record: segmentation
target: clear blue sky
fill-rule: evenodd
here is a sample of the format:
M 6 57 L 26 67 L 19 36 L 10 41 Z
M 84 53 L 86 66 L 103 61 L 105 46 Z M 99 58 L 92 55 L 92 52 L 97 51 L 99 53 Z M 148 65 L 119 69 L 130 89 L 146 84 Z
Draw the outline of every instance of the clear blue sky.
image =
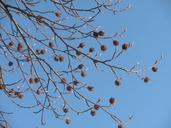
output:
M 122 120 L 127 120 L 130 115 L 133 115 L 133 118 L 126 127 L 129 128 L 171 128 L 171 104 L 170 100 L 171 94 L 170 78 L 171 74 L 171 49 L 170 51 L 171 43 L 171 2 L 168 0 L 125 0 L 125 3 L 130 3 L 133 7 L 129 11 L 112 17 L 111 14 L 106 14 L 101 16 L 97 19 L 96 23 L 102 25 L 105 31 L 110 34 L 114 32 L 121 31 L 125 28 L 127 28 L 126 37 L 123 41 L 133 41 L 134 45 L 128 52 L 120 61 L 123 65 L 134 64 L 138 62 L 143 66 L 147 66 L 154 62 L 154 60 L 158 57 L 163 53 L 164 57 L 162 61 L 159 65 L 159 73 L 146 72 L 151 77 L 151 81 L 147 84 L 145 84 L 140 80 L 136 78 L 130 76 L 123 78 L 123 82 L 122 86 L 118 88 L 114 86 L 113 81 L 113 77 L 109 72 L 99 73 L 90 72 L 89 79 L 90 83 L 96 87 L 95 95 L 99 95 L 101 97 L 106 101 L 111 95 L 117 99 L 117 104 L 111 111 L 118 115 Z M 46 118 L 47 122 L 45 128 L 55 128 L 57 127 L 64 128 L 68 127 L 73 128 L 84 128 L 82 127 L 103 128 L 105 127 L 110 128 L 115 128 L 116 124 L 106 115 L 103 112 L 99 111 L 96 117 L 91 117 L 88 112 L 80 116 L 74 115 L 76 114 L 71 115 L 72 122 L 70 126 L 65 125 L 63 121 L 57 120 L 55 121 L 54 117 L 50 115 Z M 8 119 L 14 128 L 43 128 L 40 124 L 40 116 L 32 114 L 31 110 L 23 110 L 19 109 L 15 106 L 8 102 L 8 98 L 1 97 L 0 106 L 6 110 L 15 111 L 15 115 L 9 115 Z M 0 96 L 3 96 L 2 92 L 0 92 Z M 87 0 L 81 0 L 84 2 Z

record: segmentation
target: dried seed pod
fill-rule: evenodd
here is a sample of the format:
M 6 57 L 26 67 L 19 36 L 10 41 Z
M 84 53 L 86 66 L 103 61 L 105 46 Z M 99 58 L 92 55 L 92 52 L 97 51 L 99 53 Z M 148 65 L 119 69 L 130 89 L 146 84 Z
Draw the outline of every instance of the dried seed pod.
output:
M 51 42 L 49 42 L 48 46 L 51 48 L 55 47 L 53 46 L 55 45 Z
M 68 91 L 72 91 L 72 86 L 67 86 L 66 89 Z
M 100 105 L 96 104 L 95 103 L 94 108 L 95 110 L 99 110 L 100 109 Z
M 82 69 L 84 66 L 84 64 L 80 64 L 78 67 L 78 69 Z
M 115 80 L 115 85 L 118 86 L 122 85 L 121 84 L 121 81 L 118 79 Z
M 79 48 L 84 48 L 85 44 L 84 43 L 80 43 L 78 47 Z
M 96 115 L 96 111 L 92 110 L 91 110 L 90 114 L 92 115 L 90 116 L 95 116 Z
M 81 51 L 76 50 L 76 55 L 79 56 L 81 55 Z
M 144 77 L 144 79 L 143 77 L 144 83 L 148 83 L 150 80 L 150 78 L 148 77 Z
M 32 78 L 30 78 L 29 81 L 30 84 L 34 84 L 35 82 L 36 81 Z
M 93 35 L 95 38 L 98 38 L 99 35 L 97 31 L 96 33 L 94 30 Z
M 34 79 L 35 83 L 38 83 L 40 80 L 40 78 L 36 77 Z
M 150 69 L 154 72 L 157 72 L 158 70 L 158 68 L 154 66 Z
M 17 46 L 17 50 L 20 51 L 23 47 L 22 43 L 20 41 Z
M 4 90 L 5 89 L 5 85 L 1 84 L 0 85 L 0 90 Z
M 10 46 L 10 47 L 14 45 L 14 42 L 12 41 L 10 42 L 9 42 L 8 46 Z
M 100 49 L 101 47 L 101 51 L 106 51 L 107 50 L 107 46 L 105 45 L 101 45 Z
M 115 40 L 113 40 L 113 44 L 114 46 L 118 46 L 119 45 L 119 41 Z
M 84 77 L 87 75 L 85 71 L 81 71 L 80 74 L 83 78 Z
M 65 120 L 66 125 L 67 124 L 70 124 L 71 122 L 69 117 L 68 116 Z
M 60 55 L 59 56 L 58 58 L 60 62 L 63 62 L 64 60 L 64 56 Z
M 104 36 L 105 32 L 104 34 L 104 31 L 99 31 L 98 34 L 100 36 Z
M 129 44 L 124 43 L 122 46 L 123 51 L 124 50 L 127 50 L 129 48 Z
M 46 52 L 46 50 L 45 49 L 41 49 L 40 52 L 40 54 L 44 55 Z
M 89 91 L 93 91 L 94 89 L 94 87 L 92 86 L 87 86 L 87 90 Z
M 64 109 L 63 107 L 63 112 L 66 113 L 70 110 L 69 109 L 65 107 Z
M 90 48 L 89 49 L 90 54 L 91 53 L 95 51 L 96 50 L 92 47 Z
M 60 12 L 55 12 L 56 17 L 61 17 L 62 13 Z
M 36 49 L 36 54 L 39 55 L 41 54 L 41 50 L 40 49 Z
M 116 101 L 115 98 L 112 97 L 109 99 L 109 103 L 113 105 L 117 102 Z
M 76 85 L 80 82 L 76 80 L 73 80 L 73 84 Z

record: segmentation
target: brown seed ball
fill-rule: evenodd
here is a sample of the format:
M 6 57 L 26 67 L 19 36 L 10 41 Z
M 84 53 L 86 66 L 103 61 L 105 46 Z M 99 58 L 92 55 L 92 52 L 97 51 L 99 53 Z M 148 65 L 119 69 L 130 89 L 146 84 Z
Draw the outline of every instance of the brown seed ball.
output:
M 123 128 L 125 127 L 121 124 L 118 124 L 118 128 Z
M 73 84 L 76 85 L 80 82 L 76 80 L 73 80 Z
M 1 84 L 0 85 L 0 90 L 6 89 L 5 88 L 5 86 Z
M 63 112 L 66 113 L 69 111 L 68 108 L 63 108 Z
M 100 49 L 101 47 L 101 51 L 106 51 L 107 50 L 107 46 L 105 45 L 101 45 Z
M 56 12 L 55 14 L 57 17 L 61 17 L 62 14 L 60 12 Z
M 41 80 L 37 77 L 34 78 L 35 83 L 37 83 Z
M 8 44 L 10 47 L 14 45 L 14 42 L 10 41 L 12 42 L 8 42 L 10 43 Z
M 80 64 L 78 67 L 78 69 L 82 69 L 84 66 L 84 64 Z
M 119 45 L 119 41 L 115 40 L 113 40 L 113 44 L 114 46 L 118 46 Z
M 87 75 L 85 71 L 81 71 L 80 74 L 83 78 L 84 77 Z
M 64 60 L 64 56 L 60 55 L 58 58 L 60 62 L 63 62 Z
M 67 86 L 66 89 L 68 91 L 72 91 L 72 86 Z
M 81 55 L 81 51 L 76 50 L 76 55 L 79 56 Z
M 40 49 L 36 49 L 36 54 L 39 55 L 41 54 L 41 50 Z
M 118 79 L 115 80 L 115 85 L 118 86 L 122 85 L 121 84 L 121 81 Z
M 53 46 L 55 45 L 51 42 L 49 42 L 48 46 L 51 48 L 55 47 Z
M 78 47 L 79 48 L 84 48 L 85 46 L 85 44 L 84 43 L 80 43 Z
M 90 54 L 91 53 L 95 51 L 96 50 L 92 47 L 90 48 L 89 49 Z
M 158 68 L 154 66 L 153 65 L 152 70 L 153 72 L 157 72 L 158 70 Z
M 66 124 L 70 124 L 71 122 L 69 118 L 66 118 L 65 122 Z
M 117 102 L 116 101 L 115 98 L 112 97 L 109 99 L 109 103 L 113 105 Z
M 104 36 L 105 33 L 103 31 L 99 31 L 98 34 L 100 36 Z
M 95 103 L 94 108 L 95 110 L 99 110 L 100 109 L 100 105 L 96 104 Z
M 98 32 L 93 32 L 93 36 L 96 38 L 98 38 L 99 35 Z
M 39 96 L 41 93 L 41 88 L 38 88 L 36 92 Z
M 129 44 L 124 43 L 122 46 L 123 51 L 124 50 L 127 50 L 129 48 Z
M 17 50 L 20 51 L 23 47 L 22 43 L 20 41 L 17 46 Z
M 59 61 L 59 57 L 57 56 L 55 56 L 54 59 L 55 61 Z
M 23 99 L 24 95 L 21 93 L 20 93 L 16 96 L 20 99 Z
M 96 115 L 96 111 L 92 110 L 91 110 L 90 114 L 92 115 L 90 116 L 95 116 Z
M 39 51 L 41 52 L 40 53 L 43 55 L 47 52 L 45 51 L 47 50 L 43 49 Z
M 35 80 L 32 78 L 30 78 L 29 81 L 30 84 L 34 84 Z
M 94 87 L 92 86 L 87 86 L 87 90 L 89 91 L 93 91 L 94 89 Z
M 150 78 L 148 77 L 144 77 L 144 83 L 148 83 L 150 80 Z

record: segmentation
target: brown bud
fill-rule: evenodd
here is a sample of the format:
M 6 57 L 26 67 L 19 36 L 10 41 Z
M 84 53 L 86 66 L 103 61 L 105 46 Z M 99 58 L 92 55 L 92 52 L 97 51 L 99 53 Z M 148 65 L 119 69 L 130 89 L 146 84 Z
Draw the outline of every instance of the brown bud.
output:
M 73 84 L 76 85 L 80 82 L 76 80 L 73 80 Z
M 34 79 L 35 83 L 38 83 L 40 80 L 40 78 L 36 77 Z
M 105 45 L 101 45 L 100 49 L 101 47 L 101 51 L 106 51 L 107 50 L 107 46 Z
M 55 14 L 57 17 L 61 17 L 62 14 L 60 12 L 56 12 Z
M 85 71 L 81 71 L 80 74 L 83 78 L 84 77 L 87 75 Z
M 154 66 L 153 65 L 152 70 L 153 72 L 157 72 L 158 70 L 158 68 Z
M 94 30 L 93 35 L 95 38 L 98 38 L 99 35 L 97 31 L 96 33 Z
M 68 91 L 72 91 L 72 86 L 67 86 L 66 89 Z
M 103 31 L 99 31 L 98 34 L 100 36 L 104 36 L 105 33 Z
M 59 57 L 57 56 L 55 56 L 54 59 L 55 61 L 59 61 Z
M 115 85 L 118 86 L 122 85 L 121 84 L 121 81 L 118 79 L 115 80 Z
M 38 88 L 36 92 L 39 96 L 41 93 L 41 88 Z
M 92 110 L 91 110 L 90 114 L 92 115 L 90 116 L 95 116 L 96 115 L 96 111 Z
M 20 51 L 23 47 L 22 43 L 20 41 L 17 46 L 17 50 Z
M 78 47 L 79 48 L 84 48 L 85 44 L 84 43 L 80 43 Z
M 32 78 L 30 78 L 29 81 L 30 84 L 32 84 L 36 81 Z
M 0 90 L 6 89 L 4 88 L 6 87 L 2 84 L 0 84 Z
M 99 110 L 100 109 L 100 105 L 96 104 L 95 103 L 94 108 L 95 110 Z
M 115 98 L 112 97 L 109 99 L 109 103 L 113 105 L 117 102 L 116 101 Z
M 113 40 L 113 44 L 114 46 L 118 46 L 119 45 L 119 41 L 115 40 Z
M 82 69 L 84 66 L 84 64 L 81 64 L 77 67 L 80 69 Z
M 12 42 L 8 42 L 10 43 L 8 44 L 10 47 L 14 45 L 14 42 L 10 41 Z
M 89 91 L 93 91 L 94 89 L 94 87 L 92 86 L 87 86 L 87 90 Z
M 58 56 L 60 62 L 63 62 L 64 60 L 64 56 L 60 55 L 59 54 L 59 58 Z
M 118 128 L 123 128 L 125 127 L 121 124 L 118 124 Z
M 44 55 L 46 52 L 46 51 L 47 50 L 43 49 L 39 51 L 41 52 L 40 53 Z
M 16 96 L 20 99 L 23 99 L 24 95 L 21 93 L 20 93 Z
M 148 83 L 150 80 L 150 78 L 148 77 L 144 77 L 144 79 L 143 77 L 144 83 Z
M 81 51 L 76 50 L 76 55 L 79 56 L 81 55 Z
M 127 50 L 129 48 L 129 44 L 124 43 L 122 46 L 123 51 L 124 50 Z
M 55 45 L 51 42 L 49 42 L 48 46 L 51 48 L 55 47 L 53 46 Z
M 69 111 L 68 108 L 63 108 L 63 112 L 66 113 Z
M 96 50 L 92 47 L 90 48 L 89 49 L 90 54 L 91 53 L 95 51 Z
M 70 124 L 71 122 L 68 116 L 65 121 L 66 124 Z
M 36 49 L 36 54 L 39 55 L 41 54 L 41 50 L 40 49 Z

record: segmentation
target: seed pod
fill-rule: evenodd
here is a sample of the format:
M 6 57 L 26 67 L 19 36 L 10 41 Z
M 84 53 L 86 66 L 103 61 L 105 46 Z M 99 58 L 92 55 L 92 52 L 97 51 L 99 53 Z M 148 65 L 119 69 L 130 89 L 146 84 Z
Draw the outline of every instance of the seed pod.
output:
M 97 31 L 96 33 L 94 30 L 93 35 L 95 38 L 98 38 L 99 35 Z
M 78 47 L 79 48 L 84 48 L 85 44 L 84 43 L 80 43 Z
M 36 49 L 36 54 L 39 55 L 41 54 L 41 50 L 40 49 Z
M 79 56 L 81 55 L 81 51 L 76 50 L 76 55 Z
M 51 42 L 49 42 L 48 46 L 51 48 L 55 47 L 53 46 L 55 45 Z
M 129 48 L 129 44 L 124 43 L 122 46 L 123 51 L 124 50 L 127 50 Z
M 115 98 L 111 97 L 109 100 L 109 103 L 113 105 L 114 105 L 116 101 Z
M 94 108 L 95 110 L 99 110 L 100 109 L 100 105 L 96 104 L 95 103 Z
M 32 84 L 36 81 L 32 78 L 30 78 L 29 81 L 30 84 Z
M 38 83 L 40 80 L 40 78 L 36 77 L 34 79 L 35 83 Z
M 60 62 L 63 62 L 64 60 L 64 56 L 60 55 L 59 56 L 58 58 Z
M 76 80 L 73 80 L 73 84 L 76 85 L 80 82 Z
M 78 67 L 78 69 L 82 69 L 84 66 L 84 64 L 80 64 Z
M 101 45 L 100 49 L 101 47 L 101 51 L 106 51 L 107 49 L 106 45 Z
M 152 70 L 153 72 L 157 72 L 158 70 L 158 68 L 154 66 L 153 65 Z
M 81 71 L 80 74 L 83 78 L 84 77 L 87 75 L 85 71 Z
M 113 40 L 113 44 L 114 46 L 118 46 L 119 45 L 119 41 L 115 40 Z
M 10 47 L 14 45 L 14 42 L 10 41 L 12 42 L 9 42 L 8 46 L 10 46 Z
M 40 49 L 40 54 L 44 55 L 46 52 L 45 48 L 44 50 L 43 48 L 41 51 Z
M 22 43 L 20 41 L 17 46 L 17 50 L 20 51 L 23 47 Z
M 94 89 L 94 87 L 92 86 L 87 86 L 87 90 L 89 91 L 93 91 Z
M 68 91 L 72 91 L 72 87 L 71 86 L 67 86 L 66 89 Z
M 65 121 L 66 124 L 70 124 L 71 122 L 68 116 Z
M 55 14 L 57 17 L 61 17 L 62 14 L 60 12 L 56 12 Z
M 96 50 L 92 47 L 90 48 L 89 49 L 90 54 L 91 53 L 95 51 Z
M 122 85 L 121 84 L 121 83 L 119 79 L 116 79 L 115 81 L 115 85 L 118 86 Z
M 105 33 L 103 31 L 99 31 L 98 34 L 100 36 L 104 36 Z
M 92 110 L 91 110 L 90 114 L 92 115 L 90 116 L 95 116 L 96 115 L 96 111 Z
M 150 78 L 148 77 L 144 77 L 144 79 L 143 77 L 144 83 L 148 83 L 150 80 Z
M 4 88 L 6 87 L 2 84 L 0 84 L 0 90 L 6 89 Z

